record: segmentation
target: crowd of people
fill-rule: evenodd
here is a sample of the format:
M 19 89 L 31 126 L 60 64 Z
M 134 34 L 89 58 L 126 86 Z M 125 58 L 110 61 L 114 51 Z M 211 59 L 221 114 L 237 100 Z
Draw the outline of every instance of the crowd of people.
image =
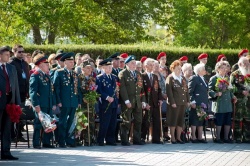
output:
M 202 136 L 203 127 L 207 125 L 209 114 L 214 115 L 214 121 L 216 130 L 214 143 L 249 143 L 250 139 L 250 67 L 248 50 L 244 49 L 238 55 L 239 61 L 231 67 L 224 54 L 219 55 L 214 70 L 209 66 L 207 66 L 208 54 L 203 53 L 198 56 L 199 63 L 193 66 L 184 55 L 167 66 L 167 56 L 166 52 L 160 52 L 155 59 L 145 56 L 138 59 L 133 55 L 116 53 L 104 59 L 99 55 L 95 60 L 88 54 L 59 51 L 47 57 L 41 50 L 35 50 L 33 54 L 25 53 L 23 45 L 15 45 L 12 50 L 9 46 L 0 47 L 0 109 L 1 131 L 1 159 L 14 160 L 19 159 L 11 155 L 10 150 L 11 140 L 18 136 L 17 141 L 26 141 L 22 136 L 23 123 L 18 123 L 20 131 L 14 132 L 15 124 L 11 121 L 6 109 L 7 104 L 14 104 L 24 106 L 25 100 L 30 100 L 35 114 L 33 140 L 33 147 L 37 149 L 46 148 L 55 148 L 51 141 L 56 142 L 60 148 L 75 147 L 79 145 L 91 146 L 95 144 L 102 146 L 115 146 L 120 142 L 122 146 L 139 145 L 144 145 L 150 136 L 152 144 L 160 144 L 164 141 L 169 141 L 173 144 L 184 144 L 183 134 L 185 117 L 188 113 L 191 135 L 190 142 L 195 143 L 208 143 Z M 55 115 L 59 118 L 55 132 L 55 140 L 53 138 L 53 132 L 41 132 L 43 128 L 38 115 L 41 111 L 50 115 Z M 78 134 L 69 132 L 74 121 L 76 110 L 80 108 L 87 111 L 82 112 L 88 119 L 88 127 Z M 90 91 L 94 91 L 99 95 L 94 106 L 89 108 L 90 104 L 86 97 Z M 100 119 L 96 128 L 96 118 Z M 161 120 L 166 117 L 166 121 Z

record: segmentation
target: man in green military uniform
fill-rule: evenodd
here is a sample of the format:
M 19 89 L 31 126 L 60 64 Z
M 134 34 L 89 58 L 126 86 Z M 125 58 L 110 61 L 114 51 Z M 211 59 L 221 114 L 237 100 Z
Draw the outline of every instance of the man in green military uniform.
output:
M 59 147 L 64 148 L 66 148 L 65 142 L 69 147 L 75 147 L 75 142 L 74 138 L 70 136 L 69 130 L 74 118 L 76 110 L 76 108 L 81 106 L 82 98 L 82 96 L 80 90 L 80 83 L 78 75 L 72 70 L 74 66 L 74 53 L 70 52 L 71 53 L 66 53 L 60 60 L 64 62 L 65 67 L 57 70 L 56 71 L 54 75 L 54 86 L 57 106 L 59 106 L 61 111 L 59 118 L 59 123 L 58 127 L 59 133 L 59 137 L 58 144 L 59 142 Z
M 249 66 L 249 62 L 247 58 L 243 57 L 239 59 L 238 63 L 239 69 L 233 72 L 230 77 L 230 81 L 232 85 L 234 88 L 234 93 L 238 100 L 236 104 L 236 110 L 234 118 L 235 123 L 234 124 L 234 139 L 235 139 L 237 143 L 245 142 L 249 142 L 250 140 L 250 132 L 249 128 L 250 116 L 249 106 L 247 109 L 247 105 L 249 101 L 249 95 L 250 85 L 247 80 L 246 78 L 249 73 L 250 75 Z
M 82 70 L 82 74 L 79 76 L 81 84 L 81 88 L 82 96 L 90 92 L 90 88 L 93 87 L 95 87 L 96 83 L 96 79 L 92 76 L 91 75 L 92 71 L 92 67 L 88 59 L 86 60 L 84 60 L 80 66 L 81 66 Z M 93 138 L 94 134 L 95 124 L 95 118 L 94 105 L 90 105 L 89 108 L 89 113 L 88 115 L 87 108 L 87 102 L 84 98 L 81 107 L 82 109 L 83 107 L 84 113 L 87 118 L 89 114 L 89 120 L 88 125 L 89 123 L 89 130 L 87 127 L 84 131 L 83 129 L 84 141 L 84 146 L 87 146 L 92 145 Z M 88 131 L 90 134 L 90 136 L 88 136 Z M 90 141 L 89 139 L 90 137 Z
M 41 123 L 38 117 L 38 113 L 41 111 L 50 115 L 52 115 L 52 111 L 51 109 L 55 110 L 56 106 L 55 107 L 55 102 L 54 89 L 50 78 L 48 74 L 49 70 L 49 65 L 47 59 L 44 54 L 38 54 L 38 55 L 34 57 L 34 64 L 37 65 L 38 69 L 31 75 L 30 80 L 30 84 L 29 93 L 33 107 L 34 107 L 36 117 L 34 121 L 33 145 L 33 147 L 37 149 L 41 149 L 40 144 L 40 134 L 42 127 Z M 54 146 L 50 144 L 50 140 L 52 137 L 52 133 L 45 133 L 44 131 L 42 139 L 43 138 L 42 142 L 44 148 L 54 148 Z
M 119 74 L 120 85 L 120 89 L 121 113 L 123 121 L 121 124 L 121 144 L 124 146 L 129 146 L 130 144 L 128 138 L 128 134 L 131 127 L 131 118 L 133 115 L 134 121 L 133 119 L 134 124 L 133 129 L 133 144 L 139 145 L 143 145 L 145 143 L 141 141 L 141 136 L 142 114 L 142 108 L 143 110 L 146 106 L 145 99 L 145 94 L 143 90 L 143 82 L 141 74 L 137 71 L 136 70 L 136 64 L 135 57 L 131 55 L 127 58 L 125 62 L 126 66 L 126 69 L 123 69 Z

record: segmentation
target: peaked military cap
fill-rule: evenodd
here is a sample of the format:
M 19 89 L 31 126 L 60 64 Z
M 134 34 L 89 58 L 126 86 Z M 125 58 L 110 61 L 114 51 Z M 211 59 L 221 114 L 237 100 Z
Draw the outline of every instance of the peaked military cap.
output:
M 112 55 L 107 58 L 115 59 L 119 59 L 119 57 L 120 53 L 117 52 Z
M 108 58 L 99 63 L 100 66 L 105 66 L 113 64 L 112 63 L 112 59 L 110 58 Z
M 1 47 L 0 48 L 0 52 L 4 52 L 7 51 L 12 52 L 11 49 L 11 47 L 9 46 L 3 46 Z
M 87 58 L 87 60 L 85 60 L 81 63 L 81 67 L 84 68 L 86 66 L 91 66 L 90 62 Z
M 67 52 L 69 53 L 65 53 L 61 58 L 60 61 L 70 60 L 74 60 L 74 53 L 72 52 Z

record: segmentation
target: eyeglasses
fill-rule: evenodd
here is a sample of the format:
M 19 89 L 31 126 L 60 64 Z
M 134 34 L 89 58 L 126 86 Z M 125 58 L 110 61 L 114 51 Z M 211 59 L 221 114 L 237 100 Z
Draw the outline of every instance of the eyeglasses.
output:
M 120 63 L 124 63 L 124 61 L 120 61 Z
M 16 51 L 19 53 L 24 53 L 24 51 Z

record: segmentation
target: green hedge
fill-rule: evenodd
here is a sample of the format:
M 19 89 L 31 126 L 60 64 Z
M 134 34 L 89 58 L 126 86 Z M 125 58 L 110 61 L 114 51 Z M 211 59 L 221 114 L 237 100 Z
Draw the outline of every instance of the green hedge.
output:
M 64 50 L 66 52 L 73 52 L 78 53 L 78 52 L 90 54 L 94 60 L 98 55 L 102 55 L 103 57 L 107 57 L 116 52 L 120 52 L 121 53 L 126 52 L 131 55 L 135 55 L 138 60 L 145 55 L 149 57 L 156 58 L 159 52 L 166 51 L 168 64 L 184 55 L 187 55 L 190 63 L 194 64 L 198 63 L 197 56 L 204 52 L 209 55 L 208 61 L 208 65 L 214 68 L 218 54 L 225 54 L 227 58 L 231 65 L 232 65 L 238 61 L 238 52 L 241 50 L 227 49 L 205 49 L 197 48 L 175 47 L 157 45 L 140 44 L 134 45 L 24 45 L 26 52 L 32 52 L 37 49 L 44 51 L 48 55 L 56 52 L 59 48 Z

